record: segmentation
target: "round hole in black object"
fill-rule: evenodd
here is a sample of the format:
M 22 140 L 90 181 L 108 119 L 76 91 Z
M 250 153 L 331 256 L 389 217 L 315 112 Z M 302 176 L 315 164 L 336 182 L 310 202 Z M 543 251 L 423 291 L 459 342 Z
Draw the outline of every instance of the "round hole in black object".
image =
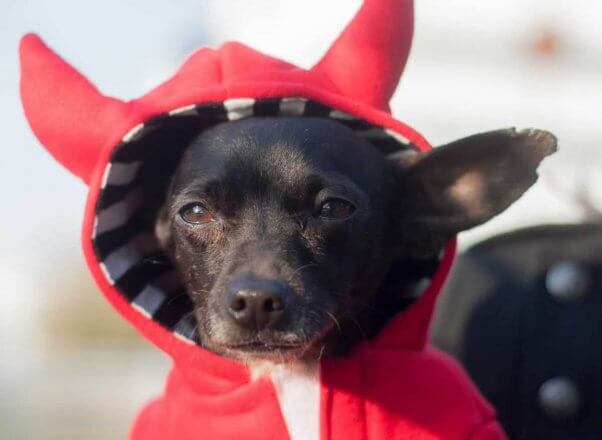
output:
M 539 388 L 538 397 L 539 405 L 542 412 L 549 421 L 560 423 L 565 423 L 575 420 L 579 413 L 582 406 L 582 395 L 578 387 L 571 379 L 564 377 L 555 377 L 544 382 Z

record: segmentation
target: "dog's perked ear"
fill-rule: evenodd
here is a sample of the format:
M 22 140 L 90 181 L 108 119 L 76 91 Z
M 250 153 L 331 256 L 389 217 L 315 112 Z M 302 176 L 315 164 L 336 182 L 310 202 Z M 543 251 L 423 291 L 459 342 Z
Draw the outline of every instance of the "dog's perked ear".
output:
M 505 210 L 537 181 L 537 169 L 542 160 L 555 152 L 557 142 L 555 136 L 546 131 L 531 129 L 523 130 L 505 129 L 470 136 L 424 153 L 408 154 L 391 159 L 401 171 L 400 176 L 402 187 L 402 221 L 409 230 L 419 230 L 429 234 L 449 237 L 459 232 L 483 223 Z

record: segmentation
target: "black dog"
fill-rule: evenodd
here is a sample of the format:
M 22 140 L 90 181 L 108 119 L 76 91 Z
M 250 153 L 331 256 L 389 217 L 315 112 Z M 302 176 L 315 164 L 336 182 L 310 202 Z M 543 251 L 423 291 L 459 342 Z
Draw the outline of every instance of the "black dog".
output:
M 501 130 L 469 137 L 426 153 L 410 153 L 388 158 L 339 122 L 315 118 L 254 118 L 221 124 L 204 132 L 190 144 L 179 164 L 156 223 L 156 232 L 161 244 L 178 269 L 195 306 L 199 337 L 205 347 L 214 352 L 245 361 L 260 360 L 286 361 L 347 352 L 360 338 L 370 338 L 404 306 L 403 290 L 407 281 L 403 275 L 403 261 L 426 259 L 440 252 L 446 241 L 456 233 L 487 221 L 517 200 L 537 179 L 536 170 L 542 159 L 555 151 L 556 141 L 552 134 L 536 130 Z

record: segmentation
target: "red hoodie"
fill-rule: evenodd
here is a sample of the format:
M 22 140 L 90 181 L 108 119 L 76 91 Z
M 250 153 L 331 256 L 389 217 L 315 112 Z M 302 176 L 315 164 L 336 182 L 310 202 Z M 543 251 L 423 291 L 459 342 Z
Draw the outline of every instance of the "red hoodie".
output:
M 215 50 L 203 47 L 189 57 L 173 77 L 144 96 L 128 102 L 103 96 L 92 84 L 33 35 L 24 36 L 21 45 L 21 94 L 26 116 L 37 137 L 57 160 L 87 183 L 90 189 L 84 221 L 82 240 L 87 263 L 102 292 L 115 309 L 143 335 L 174 359 L 164 394 L 142 409 L 130 436 L 136 440 L 233 439 L 354 440 L 379 439 L 505 439 L 491 410 L 456 362 L 426 345 L 427 333 L 436 298 L 453 260 L 455 242 L 451 242 L 429 269 L 416 272 L 417 285 L 428 286 L 372 340 L 364 342 L 348 357 L 322 360 L 319 365 L 274 370 L 254 378 L 245 365 L 215 355 L 195 343 L 191 304 L 171 266 L 152 264 L 158 248 L 152 230 L 139 209 L 146 204 L 144 181 L 163 167 L 172 166 L 188 141 L 203 129 L 220 122 L 254 116 L 316 116 L 332 118 L 353 128 L 386 154 L 401 149 L 429 150 L 430 146 L 417 132 L 391 116 L 388 104 L 408 57 L 413 30 L 412 0 L 365 0 L 359 12 L 326 54 L 310 71 L 257 52 L 239 43 L 228 43 Z

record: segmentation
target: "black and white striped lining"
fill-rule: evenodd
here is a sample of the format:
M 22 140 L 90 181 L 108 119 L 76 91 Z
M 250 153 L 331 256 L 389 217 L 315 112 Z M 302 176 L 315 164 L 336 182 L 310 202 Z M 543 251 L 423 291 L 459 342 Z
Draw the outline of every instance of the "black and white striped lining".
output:
M 93 239 L 94 248 L 106 279 L 126 298 L 137 311 L 168 329 L 177 337 L 190 344 L 198 343 L 195 334 L 196 323 L 192 313 L 192 304 L 168 259 L 159 252 L 147 210 L 149 204 L 158 207 L 157 200 L 149 200 L 149 194 L 160 194 L 165 187 L 185 146 L 203 130 L 221 122 L 237 120 L 253 116 L 278 116 L 321 117 L 333 119 L 349 127 L 368 140 L 386 155 L 417 149 L 408 139 L 387 129 L 373 125 L 340 111 L 303 98 L 279 98 L 263 99 L 241 98 L 222 102 L 186 106 L 152 118 L 130 130 L 115 149 L 104 174 L 97 206 Z M 436 262 L 426 270 L 415 272 L 417 284 L 432 276 L 437 266 Z

